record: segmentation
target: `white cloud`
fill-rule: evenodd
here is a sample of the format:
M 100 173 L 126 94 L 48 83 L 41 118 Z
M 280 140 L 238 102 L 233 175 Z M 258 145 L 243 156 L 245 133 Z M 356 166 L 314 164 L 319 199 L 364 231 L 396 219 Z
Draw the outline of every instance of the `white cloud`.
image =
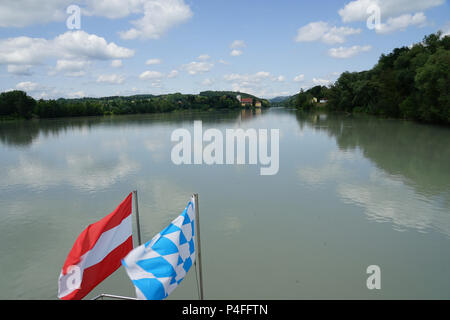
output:
M 176 70 L 172 70 L 167 76 L 167 78 L 174 78 L 178 76 L 179 72 Z
M 144 14 L 142 18 L 132 21 L 131 22 L 135 27 L 118 34 L 124 39 L 134 39 L 138 38 L 145 39 L 158 39 L 163 35 L 171 28 L 189 20 L 193 15 L 193 14 L 189 6 L 182 0 L 154 0 L 150 1 L 136 0 L 132 3 L 138 3 L 137 7 L 141 6 Z M 131 0 L 128 1 L 129 4 Z M 109 6 L 110 1 L 108 1 Z
M 106 17 L 112 19 L 123 18 L 128 16 L 132 14 L 139 14 L 143 12 L 143 7 L 144 1 L 138 0 L 86 0 L 87 4 L 87 9 L 83 10 L 83 14 L 88 15 L 93 15 Z
M 322 41 L 328 44 L 343 43 L 346 41 L 345 37 L 349 35 L 352 35 L 361 33 L 361 29 L 356 29 L 348 27 L 339 27 L 334 26 L 326 32 L 323 36 L 323 37 Z
M 62 71 L 63 72 L 67 71 L 72 72 L 79 71 L 89 66 L 90 62 L 91 61 L 85 60 L 71 60 L 59 59 L 61 60 L 57 60 L 56 67 L 55 69 L 58 71 Z
M 106 17 L 112 19 L 124 18 L 133 15 L 143 15 L 138 19 L 131 21 L 133 27 L 120 33 L 123 38 L 128 39 L 140 38 L 145 39 L 158 39 L 171 28 L 190 19 L 193 14 L 189 6 L 182 0 L 79 0 L 77 4 L 82 7 L 82 15 Z M 44 24 L 49 22 L 58 21 L 62 22 L 68 17 L 66 10 L 69 5 L 73 4 L 73 0 L 47 0 L 43 1 L 29 0 L 2 0 L 0 3 L 0 27 L 23 27 L 35 24 Z
M 312 81 L 314 85 L 316 85 L 327 86 L 331 84 L 331 81 L 327 79 L 313 78 L 313 80 Z
M 63 50 L 66 55 L 78 57 L 82 56 L 93 59 L 105 60 L 110 59 L 128 58 L 134 55 L 134 50 L 133 50 L 117 46 L 114 42 L 109 43 L 103 38 L 93 34 L 89 34 L 83 31 L 75 31 L 73 32 L 67 32 L 55 38 L 54 43 L 55 48 Z
M 201 55 L 196 59 L 200 61 L 205 61 L 210 59 L 210 56 L 207 54 L 203 54 Z
M 83 31 L 69 31 L 58 36 L 51 40 L 41 38 L 19 37 L 0 40 L 0 64 L 17 65 L 34 65 L 43 64 L 49 58 L 53 57 L 62 60 L 76 59 L 77 60 L 103 60 L 129 58 L 134 55 L 134 50 L 118 46 L 112 42 L 109 43 L 103 38 L 93 34 L 89 34 Z
M 121 84 L 124 82 L 125 78 L 123 75 L 111 74 L 107 75 L 99 75 L 96 81 L 99 83 L 120 84 Z
M 202 85 L 208 86 L 212 86 L 210 85 L 214 84 L 214 80 L 210 79 L 211 78 L 207 78 L 202 81 Z
M 231 49 L 243 48 L 246 47 L 246 43 L 242 40 L 235 40 L 230 46 Z
M 164 75 L 160 72 L 156 71 L 152 71 L 148 70 L 149 71 L 144 71 L 144 72 L 140 74 L 139 78 L 143 80 L 154 79 L 161 79 Z
M 261 72 L 257 72 L 255 75 L 256 78 L 268 78 L 270 75 L 270 73 L 265 71 L 259 71 Z
M 236 73 L 228 74 L 224 75 L 224 80 L 231 83 L 231 88 L 233 91 L 237 91 L 249 93 L 258 96 L 269 96 L 270 94 L 268 88 L 272 89 L 273 83 L 272 81 L 277 81 L 278 77 L 272 76 L 270 72 L 264 71 L 260 71 L 253 74 L 240 74 Z
M 323 36 L 329 29 L 328 23 L 321 21 L 317 22 L 312 22 L 298 29 L 297 34 L 296 41 L 299 42 L 316 41 L 320 40 Z
M 298 76 L 294 77 L 293 81 L 297 82 L 301 82 L 304 81 L 305 76 L 303 75 L 305 74 L 299 74 L 301 75 L 296 75 Z
M 16 89 L 26 91 L 26 92 L 39 90 L 41 88 L 38 83 L 34 82 L 26 81 L 25 82 L 21 82 L 16 85 Z
M 38 38 L 31 38 L 22 36 L 22 37 L 11 38 L 0 40 L 0 64 L 29 65 L 34 65 L 43 63 L 46 58 L 52 54 L 54 50 L 49 40 Z
M 87 95 L 83 92 L 85 91 L 80 90 L 78 91 L 72 92 L 67 94 L 67 97 L 72 98 L 82 98 L 86 96 Z
M 50 70 L 49 75 L 53 75 L 57 73 L 58 72 L 63 72 L 65 76 L 77 77 L 85 75 L 85 70 L 90 66 L 91 62 L 92 61 L 86 60 L 74 60 L 60 59 L 56 61 L 56 66 L 51 72 Z
M 2 0 L 0 3 L 0 27 L 23 27 L 38 23 L 46 23 L 54 21 L 63 21 L 67 16 L 65 10 L 72 2 L 72 0 L 48 0 L 44 1 L 26 0 Z
M 230 46 L 231 49 L 233 49 L 230 53 L 231 56 L 239 56 L 243 54 L 243 51 L 239 49 L 241 48 L 245 48 L 246 47 L 246 43 L 242 40 L 235 40 Z
M 154 65 L 161 64 L 162 62 L 162 60 L 157 58 L 153 58 L 155 59 L 149 59 L 146 61 L 146 65 Z
M 224 75 L 224 79 L 227 81 L 231 81 L 242 80 L 244 76 L 245 75 L 235 74 L 226 74 L 228 75 Z
M 218 62 L 218 63 L 226 65 L 229 65 L 230 63 L 222 59 L 221 58 Z
M 224 75 L 224 79 L 227 81 L 231 81 L 252 82 L 260 82 L 261 80 L 269 78 L 271 76 L 270 72 L 262 71 L 261 71 L 254 74 L 235 74 L 237 73 L 232 74 L 228 74 Z
M 75 71 L 73 72 L 69 72 L 65 74 L 65 76 L 74 77 L 81 77 L 85 75 L 87 73 L 84 71 Z
M 233 56 L 239 56 L 243 54 L 243 52 L 244 51 L 235 49 L 231 51 L 230 55 Z
M 31 70 L 30 70 L 32 66 L 30 65 L 7 65 L 7 72 L 10 73 L 17 75 L 19 75 L 28 76 L 32 74 Z
M 424 26 L 426 23 L 426 17 L 422 11 L 413 15 L 409 14 L 405 14 L 394 18 L 389 18 L 386 23 L 382 23 L 378 26 L 375 27 L 375 32 L 383 34 L 390 33 L 399 30 L 404 31 L 408 27 L 412 25 L 419 26 Z
M 365 21 L 369 16 L 367 9 L 373 5 L 377 5 L 380 9 L 382 20 L 391 17 L 395 17 L 401 14 L 421 11 L 444 4 L 446 0 L 429 0 L 425 1 L 421 0 L 356 0 L 348 3 L 341 9 L 338 12 L 343 22 Z
M 111 67 L 117 68 L 122 67 L 123 63 L 122 64 L 122 60 L 118 59 L 114 59 L 116 60 L 112 60 L 111 63 Z
M 182 69 L 186 70 L 190 75 L 195 75 L 199 73 L 204 73 L 208 72 L 212 69 L 214 65 L 213 63 L 205 62 L 199 62 L 193 61 L 192 63 L 186 64 L 182 66 Z
M 364 46 L 354 45 L 356 46 L 349 47 L 345 47 L 333 48 L 329 49 L 328 53 L 331 57 L 343 59 L 352 57 L 362 52 L 366 52 L 370 50 L 372 46 L 368 45 Z
M 161 79 L 155 79 L 151 84 L 152 87 L 156 88 L 160 88 L 162 87 L 162 83 Z
M 357 34 L 361 33 L 361 29 L 356 29 L 348 27 L 335 27 L 337 26 L 330 27 L 328 23 L 321 21 L 316 22 L 312 22 L 298 29 L 296 38 L 295 39 L 296 42 L 304 42 L 321 41 L 328 44 L 343 43 L 346 41 L 346 36 L 351 35 Z
M 253 95 L 257 97 L 266 98 L 270 98 L 278 96 L 283 96 L 290 95 L 294 94 L 294 92 L 282 91 L 273 91 L 271 86 L 253 85 L 255 86 L 241 84 L 237 83 L 233 83 L 230 88 L 232 91 L 248 93 Z

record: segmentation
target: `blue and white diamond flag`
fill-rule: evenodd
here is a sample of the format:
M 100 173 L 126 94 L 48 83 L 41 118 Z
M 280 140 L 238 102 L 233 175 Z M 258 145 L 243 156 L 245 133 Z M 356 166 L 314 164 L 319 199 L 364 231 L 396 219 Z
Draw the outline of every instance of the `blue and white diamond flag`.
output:
M 136 288 L 136 295 L 138 299 L 151 300 L 160 300 L 166 298 L 179 284 L 184 278 L 195 261 L 195 239 L 194 235 L 195 215 L 195 202 L 193 196 L 184 211 L 175 219 L 165 229 L 155 236 L 148 242 L 132 250 L 122 261 L 128 275 Z

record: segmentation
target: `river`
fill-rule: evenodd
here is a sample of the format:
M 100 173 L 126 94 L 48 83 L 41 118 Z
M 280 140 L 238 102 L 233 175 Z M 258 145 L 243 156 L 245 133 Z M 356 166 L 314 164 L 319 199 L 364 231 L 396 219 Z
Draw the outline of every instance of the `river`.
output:
M 450 129 L 407 121 L 320 113 L 303 114 L 286 108 L 263 111 L 198 112 L 6 122 L 0 123 L 0 299 L 57 299 L 57 282 L 61 268 L 76 238 L 85 227 L 109 213 L 134 189 L 138 189 L 142 239 L 147 241 L 169 224 L 184 208 L 192 193 L 199 193 L 205 299 L 450 299 Z M 228 128 L 280 129 L 278 174 L 263 176 L 256 165 L 175 165 L 171 160 L 171 134 L 177 127 L 192 130 L 195 120 L 201 120 L 204 129 L 216 128 L 223 132 Z M 93 291 L 87 298 L 103 293 L 134 296 L 134 289 L 122 266 Z M 193 268 L 169 299 L 197 299 L 198 295 Z M 367 268 L 372 265 L 380 266 L 381 289 L 368 290 L 367 285 Z

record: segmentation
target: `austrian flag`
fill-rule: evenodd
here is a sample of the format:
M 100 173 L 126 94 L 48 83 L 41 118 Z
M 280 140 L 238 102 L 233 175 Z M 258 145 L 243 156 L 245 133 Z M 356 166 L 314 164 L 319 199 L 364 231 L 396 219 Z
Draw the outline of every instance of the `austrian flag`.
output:
M 78 300 L 84 297 L 101 282 L 118 269 L 121 265 L 121 260 L 133 249 L 132 232 L 132 193 L 130 193 L 126 199 L 111 213 L 99 221 L 90 225 L 80 234 L 72 248 L 64 264 L 59 278 L 58 289 L 58 298 L 65 300 Z

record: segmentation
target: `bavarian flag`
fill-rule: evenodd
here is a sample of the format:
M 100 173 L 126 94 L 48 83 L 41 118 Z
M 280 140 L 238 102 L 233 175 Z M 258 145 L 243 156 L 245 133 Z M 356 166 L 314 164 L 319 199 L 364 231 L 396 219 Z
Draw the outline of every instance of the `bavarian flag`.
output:
M 193 196 L 184 211 L 175 219 L 162 231 L 156 235 L 148 242 L 132 250 L 122 261 L 127 273 L 135 287 L 137 298 L 147 300 L 161 300 L 165 298 L 180 284 L 195 261 L 195 235 L 194 231 L 195 221 L 195 201 Z

